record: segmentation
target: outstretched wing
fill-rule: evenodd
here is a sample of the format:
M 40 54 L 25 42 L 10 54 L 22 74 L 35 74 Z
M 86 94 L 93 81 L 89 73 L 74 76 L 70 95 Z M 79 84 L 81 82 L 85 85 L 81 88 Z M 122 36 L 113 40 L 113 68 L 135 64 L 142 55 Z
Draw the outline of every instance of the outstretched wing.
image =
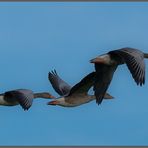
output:
M 134 79 L 137 84 L 138 85 L 142 86 L 145 82 L 145 69 L 144 56 L 143 52 L 140 51 L 140 50 L 132 48 L 121 48 L 123 49 L 115 50 L 108 53 L 111 54 L 112 54 L 116 56 L 117 55 L 120 59 L 120 60 L 125 62 L 132 75 Z
M 88 91 L 94 84 L 96 74 L 97 73 L 93 72 L 89 74 L 80 81 L 80 82 L 73 86 L 71 90 L 70 91 L 69 95 L 67 96 L 70 96 L 74 94 L 86 94 Z
M 5 92 L 4 97 L 5 100 L 9 102 L 15 102 L 15 101 L 19 102 L 19 103 L 22 107 L 24 110 L 28 110 L 32 105 L 34 96 L 33 97 L 33 92 L 30 90 L 21 89 L 17 90 L 9 91 Z
M 93 87 L 95 94 L 96 98 L 96 102 L 98 105 L 101 104 L 102 101 L 109 86 L 113 77 L 113 75 L 117 67 L 117 65 L 115 66 L 108 66 L 104 64 L 95 64 L 96 75 L 95 79 L 94 88 Z
M 61 79 L 58 75 L 56 71 L 56 70 L 49 72 L 48 77 L 49 80 L 52 86 L 57 93 L 62 96 L 69 94 L 70 90 L 71 90 L 71 86 Z

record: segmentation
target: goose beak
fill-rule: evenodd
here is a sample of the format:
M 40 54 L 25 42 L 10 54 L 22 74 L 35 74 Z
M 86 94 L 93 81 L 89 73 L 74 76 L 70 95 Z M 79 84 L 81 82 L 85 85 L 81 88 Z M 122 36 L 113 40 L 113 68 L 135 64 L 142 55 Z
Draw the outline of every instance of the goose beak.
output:
M 57 101 L 51 101 L 46 104 L 48 105 L 57 105 Z
M 51 96 L 49 97 L 53 99 L 57 97 L 51 95 Z

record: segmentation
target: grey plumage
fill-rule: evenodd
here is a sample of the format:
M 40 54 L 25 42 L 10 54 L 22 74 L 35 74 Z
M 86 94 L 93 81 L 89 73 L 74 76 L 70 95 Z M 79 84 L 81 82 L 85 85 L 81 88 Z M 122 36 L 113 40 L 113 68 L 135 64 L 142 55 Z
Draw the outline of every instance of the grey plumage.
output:
M 145 67 L 144 58 L 147 58 L 147 54 L 146 54 L 141 51 L 137 49 L 126 47 L 127 48 L 123 48 L 116 50 L 111 51 L 106 54 L 102 56 L 99 56 L 94 59 L 90 60 L 92 61 L 90 62 L 95 64 L 96 76 L 97 74 L 94 86 L 94 89 L 96 98 L 96 102 L 100 105 L 103 99 L 103 96 L 107 90 L 109 86 L 112 79 L 114 73 L 118 65 L 125 64 L 126 64 L 131 73 L 133 78 L 137 84 L 138 85 L 142 86 L 145 82 Z
M 24 89 L 15 89 L 17 90 L 6 91 L 5 93 L 1 94 L 0 95 L 0 105 L 7 106 L 14 106 L 20 104 L 21 106 L 24 110 L 28 110 L 32 105 L 33 101 L 33 99 L 38 98 L 43 98 L 48 99 L 53 98 L 55 97 L 50 94 L 51 93 L 45 92 L 35 93 L 34 94 L 32 90 Z
M 69 96 L 73 95 L 74 94 L 87 94 L 87 93 L 92 86 L 94 85 L 96 74 L 97 73 L 93 72 L 91 73 L 90 73 L 86 76 L 78 83 L 72 87 L 68 95 Z
M 24 110 L 28 110 L 31 106 L 33 102 L 33 97 L 34 99 L 33 92 L 31 90 L 23 89 L 18 89 L 16 90 L 8 91 L 4 93 L 4 100 L 11 103 L 15 102 L 19 102 L 19 103 L 22 107 Z
M 71 90 L 69 86 L 69 93 L 67 90 L 67 92 L 64 96 L 64 97 L 59 98 L 54 100 L 54 101 L 49 102 L 48 105 L 59 105 L 68 107 L 72 107 L 77 106 L 82 104 L 87 103 L 95 99 L 95 97 L 94 95 L 90 95 L 89 96 L 88 91 L 94 84 L 96 76 L 96 72 L 91 72 L 93 73 L 90 73 L 86 76 L 78 83 L 72 87 L 71 86 Z M 58 93 L 60 89 L 61 91 L 61 87 L 59 87 L 57 86 L 61 84 L 59 83 L 65 83 L 59 76 L 58 77 L 56 72 L 56 76 L 52 71 L 52 73 L 50 72 L 48 76 L 49 80 L 50 81 L 52 85 L 56 92 L 58 87 Z M 107 93 L 104 94 L 106 95 L 102 96 L 106 99 L 112 99 L 113 97 Z M 63 90 L 64 88 L 64 87 L 62 88 Z M 52 76 L 52 80 L 51 78 Z M 57 84 L 57 80 L 58 82 Z
M 109 54 L 111 54 L 111 55 L 120 57 L 119 61 L 118 59 L 118 64 L 123 64 L 125 63 L 130 71 L 133 77 L 133 78 L 137 84 L 138 85 L 142 86 L 145 82 L 145 69 L 144 56 L 143 52 L 137 49 L 129 48 L 123 48 L 119 50 L 110 51 Z
M 91 73 L 86 76 L 78 83 L 72 87 L 58 76 L 57 72 L 55 70 L 50 72 L 49 71 L 48 77 L 50 82 L 54 89 L 59 95 L 64 96 L 70 96 L 75 93 L 75 94 L 78 93 L 76 94 L 81 93 L 87 93 L 90 88 L 94 85 L 96 73 L 94 72 Z
M 61 96 L 63 96 L 68 95 L 72 87 L 67 83 L 59 77 L 56 71 L 56 70 L 49 72 L 48 77 L 49 80 L 52 86 L 57 93 Z
M 96 98 L 96 102 L 97 104 L 101 104 L 101 103 L 106 92 L 109 86 L 109 84 L 110 84 L 114 73 L 117 67 L 118 66 L 112 66 L 112 67 L 107 65 L 97 64 L 95 64 L 96 74 L 96 76 L 93 90 L 94 90 Z

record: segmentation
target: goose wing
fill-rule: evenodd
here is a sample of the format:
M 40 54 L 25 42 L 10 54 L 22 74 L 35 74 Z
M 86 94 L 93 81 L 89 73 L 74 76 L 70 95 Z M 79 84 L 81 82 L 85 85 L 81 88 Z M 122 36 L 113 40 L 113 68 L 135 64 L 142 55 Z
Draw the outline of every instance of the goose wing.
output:
M 31 106 L 33 102 L 33 97 L 34 99 L 33 92 L 31 90 L 19 89 L 18 90 L 14 90 L 5 92 L 4 97 L 5 100 L 9 102 L 16 101 L 18 101 L 20 105 L 21 105 L 24 110 L 28 110 Z
M 110 84 L 113 77 L 113 75 L 117 67 L 117 65 L 113 66 L 108 66 L 104 64 L 95 64 L 96 75 L 95 80 L 94 87 L 93 89 L 95 93 L 96 98 L 96 102 L 98 105 L 101 104 L 101 103 L 108 88 Z
M 74 95 L 75 93 L 75 95 L 78 94 L 87 94 L 88 90 L 93 86 L 96 74 L 97 73 L 93 72 L 89 74 L 83 78 L 80 82 L 73 86 L 71 90 L 70 91 L 69 95 L 68 96 Z
M 61 79 L 58 75 L 56 71 L 56 70 L 49 72 L 48 77 L 49 80 L 52 86 L 57 93 L 62 96 L 69 94 L 70 90 L 71 90 L 71 86 Z
M 138 85 L 142 86 L 145 82 L 145 69 L 144 56 L 143 52 L 140 51 L 140 50 L 132 48 L 121 48 L 123 49 L 115 50 L 108 53 L 116 56 L 116 54 L 119 58 L 119 60 L 125 62 L 132 75 L 133 78 L 137 84 Z

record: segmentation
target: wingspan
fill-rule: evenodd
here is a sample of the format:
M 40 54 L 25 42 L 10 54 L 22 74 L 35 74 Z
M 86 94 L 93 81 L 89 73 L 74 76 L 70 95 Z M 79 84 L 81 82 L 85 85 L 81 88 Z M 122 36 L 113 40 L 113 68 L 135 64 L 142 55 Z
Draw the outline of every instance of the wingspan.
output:
M 12 102 L 12 100 L 14 101 L 18 101 L 20 105 L 21 105 L 24 110 L 28 110 L 32 105 L 34 96 L 33 97 L 33 92 L 29 90 L 15 90 L 11 91 L 5 92 L 4 97 L 6 100 Z
M 56 71 L 56 70 L 49 72 L 48 77 L 49 80 L 52 86 L 57 93 L 62 96 L 69 94 L 70 90 L 71 90 L 71 86 L 61 79 L 58 75 Z
M 137 84 L 138 85 L 142 86 L 145 82 L 145 69 L 144 56 L 143 52 L 139 51 L 141 50 L 130 48 L 121 48 L 123 49 L 115 50 L 108 53 L 116 55 L 120 57 L 120 60 L 124 61 L 126 64 L 132 75 L 132 76 Z
M 74 94 L 81 94 L 79 93 L 84 94 L 85 92 L 85 95 L 88 91 L 94 84 L 96 74 L 97 73 L 93 72 L 89 74 L 80 81 L 80 82 L 73 86 L 71 90 L 70 91 L 69 95 L 67 96 L 70 96 Z

